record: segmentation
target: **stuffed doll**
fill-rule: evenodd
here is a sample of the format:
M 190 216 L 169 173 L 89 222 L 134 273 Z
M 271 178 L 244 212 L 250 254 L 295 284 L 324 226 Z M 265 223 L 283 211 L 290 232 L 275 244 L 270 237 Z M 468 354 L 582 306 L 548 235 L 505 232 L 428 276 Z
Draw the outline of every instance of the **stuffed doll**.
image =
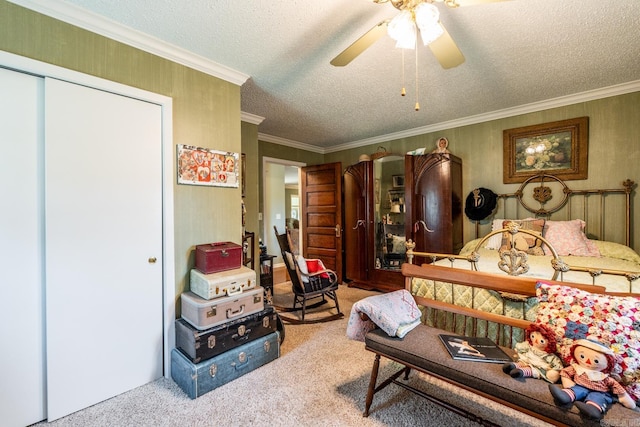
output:
M 576 341 L 570 350 L 571 364 L 561 371 L 562 386 L 554 384 L 549 385 L 550 392 L 559 405 L 574 403 L 581 413 L 595 419 L 601 419 L 612 404 L 618 401 L 627 408 L 634 409 L 637 405 L 620 383 L 610 376 L 616 362 L 612 350 L 598 342 L 585 339 L 581 339 Z
M 513 363 L 507 363 L 503 365 L 503 371 L 515 378 L 532 377 L 537 379 L 541 378 L 551 383 L 557 382 L 560 377 L 560 372 L 563 367 L 562 360 L 556 353 L 556 339 L 554 330 L 548 325 L 533 323 L 525 330 L 526 341 L 516 344 L 514 348 L 516 352 L 517 361 Z

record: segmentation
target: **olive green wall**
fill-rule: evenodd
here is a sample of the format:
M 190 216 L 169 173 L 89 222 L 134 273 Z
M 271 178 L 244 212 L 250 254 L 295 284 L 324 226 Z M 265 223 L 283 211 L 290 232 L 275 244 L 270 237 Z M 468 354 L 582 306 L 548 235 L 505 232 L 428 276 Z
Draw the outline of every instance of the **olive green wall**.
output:
M 186 144 L 233 152 L 241 152 L 240 87 L 236 85 L 128 46 L 4 1 L 0 0 L 0 49 L 37 60 L 171 97 L 173 101 L 173 140 L 175 144 Z M 193 251 L 195 244 L 217 241 L 241 242 L 241 189 L 179 185 L 174 182 L 175 258 L 175 281 L 176 299 L 187 284 L 188 273 L 194 262 Z
M 480 187 L 488 188 L 499 194 L 515 192 L 521 184 L 503 184 L 503 130 L 525 126 L 585 116 L 589 116 L 588 179 L 567 182 L 572 189 L 603 188 L 620 188 L 627 177 L 640 184 L 640 92 L 626 94 L 542 111 L 395 140 L 363 147 L 325 154 L 325 162 L 341 161 L 344 167 L 357 162 L 361 153 L 372 154 L 381 146 L 394 153 L 402 154 L 424 146 L 430 151 L 434 148 L 438 137 L 448 137 L 450 151 L 463 160 L 463 194 L 468 194 L 472 189 Z M 632 220 L 635 230 L 632 240 L 632 247 L 640 252 L 640 208 L 635 208 Z M 464 230 L 465 243 L 475 237 L 475 228 L 473 223 L 465 217 Z M 490 229 L 486 224 L 481 230 L 486 233 Z M 618 215 L 619 221 L 624 221 L 624 216 Z

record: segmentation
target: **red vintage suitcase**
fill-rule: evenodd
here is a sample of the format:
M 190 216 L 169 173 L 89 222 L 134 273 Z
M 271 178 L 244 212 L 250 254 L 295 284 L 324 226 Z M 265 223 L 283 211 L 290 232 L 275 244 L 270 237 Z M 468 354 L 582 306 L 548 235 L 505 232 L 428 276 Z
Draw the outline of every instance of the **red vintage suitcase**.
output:
M 208 274 L 226 270 L 237 269 L 241 267 L 242 257 L 242 247 L 236 243 L 230 242 L 218 242 L 216 243 L 204 244 L 196 246 L 196 268 L 203 273 Z

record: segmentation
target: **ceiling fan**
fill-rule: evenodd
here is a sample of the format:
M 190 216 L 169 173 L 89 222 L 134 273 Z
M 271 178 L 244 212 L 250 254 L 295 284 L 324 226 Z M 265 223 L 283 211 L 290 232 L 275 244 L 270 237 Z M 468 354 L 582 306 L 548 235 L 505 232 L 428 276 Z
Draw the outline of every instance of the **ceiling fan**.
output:
M 486 3 L 498 2 L 503 0 L 373 0 L 374 3 L 390 3 L 401 12 L 392 19 L 385 20 L 379 23 L 353 43 L 330 62 L 333 66 L 345 66 L 387 33 L 397 41 L 396 47 L 414 48 L 417 40 L 417 33 L 418 29 L 425 45 L 427 44 L 441 65 L 445 69 L 456 67 L 464 62 L 465 58 L 454 41 L 439 20 L 439 12 L 433 3 L 440 2 L 451 8 Z

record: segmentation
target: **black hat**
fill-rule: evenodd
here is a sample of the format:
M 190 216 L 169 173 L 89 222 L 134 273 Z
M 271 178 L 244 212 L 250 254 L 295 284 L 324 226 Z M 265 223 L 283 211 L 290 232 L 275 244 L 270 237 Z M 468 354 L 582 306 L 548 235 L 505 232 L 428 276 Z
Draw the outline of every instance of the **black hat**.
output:
M 484 188 L 478 188 L 469 193 L 466 199 L 465 208 L 465 214 L 469 219 L 477 221 L 487 218 L 495 208 L 497 204 L 497 195 L 491 190 Z

